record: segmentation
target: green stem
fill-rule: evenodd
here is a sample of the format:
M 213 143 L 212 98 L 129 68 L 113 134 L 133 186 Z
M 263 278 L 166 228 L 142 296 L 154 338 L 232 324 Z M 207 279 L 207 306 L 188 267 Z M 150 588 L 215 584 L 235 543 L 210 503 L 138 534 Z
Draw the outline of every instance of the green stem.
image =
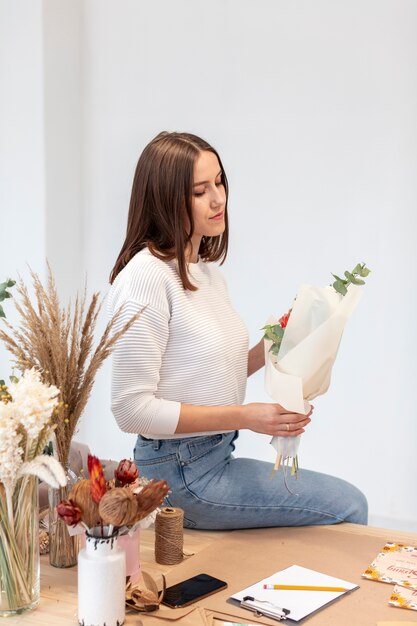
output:
M 19 548 L 16 543 L 13 528 L 10 528 L 7 519 L 9 518 L 3 516 L 0 525 L 1 540 L 0 563 L 0 568 L 1 576 L 8 600 L 9 607 L 13 610 L 15 608 L 30 603 L 30 585 L 24 575 L 26 572 L 21 556 Z M 2 504 L 2 513 L 5 508 Z
M 12 491 L 9 486 L 5 485 L 6 499 L 6 504 L 7 514 L 9 521 L 9 525 L 12 532 L 14 528 L 14 519 L 13 506 Z
M 36 548 L 37 534 L 37 480 L 33 477 L 25 477 L 19 480 L 12 497 L 8 497 L 6 489 L 6 500 L 0 496 L 0 570 L 2 585 L 6 594 L 8 605 L 8 610 L 13 611 L 28 605 L 33 601 L 34 585 L 37 574 L 34 570 L 34 557 Z

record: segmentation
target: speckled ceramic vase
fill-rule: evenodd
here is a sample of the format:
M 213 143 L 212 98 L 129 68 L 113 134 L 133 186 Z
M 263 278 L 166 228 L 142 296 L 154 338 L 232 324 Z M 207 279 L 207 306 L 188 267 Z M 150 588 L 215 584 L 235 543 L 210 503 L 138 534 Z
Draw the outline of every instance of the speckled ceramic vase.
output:
M 80 626 L 120 626 L 124 623 L 125 617 L 126 558 L 124 549 L 119 546 L 117 534 L 106 536 L 109 529 L 98 527 L 86 532 L 86 546 L 78 553 L 78 619 Z

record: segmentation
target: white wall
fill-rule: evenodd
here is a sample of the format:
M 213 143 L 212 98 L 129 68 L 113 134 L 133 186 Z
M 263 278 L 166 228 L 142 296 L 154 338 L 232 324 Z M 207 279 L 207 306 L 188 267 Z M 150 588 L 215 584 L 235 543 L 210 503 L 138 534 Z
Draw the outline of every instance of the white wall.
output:
M 7 1 L 0 0 L 0 282 L 20 275 L 27 280 L 29 273 L 28 264 L 44 276 L 45 236 L 46 223 L 45 198 L 44 120 L 42 25 L 42 1 L 38 0 L 29 3 L 24 0 Z M 12 372 L 8 364 L 9 356 L 4 347 L 0 344 L 0 379 L 7 378 Z M 3 303 L 9 321 L 13 323 L 18 319 L 10 300 Z
M 60 287 L 60 297 L 66 302 L 78 289 L 82 289 L 85 279 L 85 268 L 83 264 L 82 192 L 83 176 L 83 90 L 82 53 L 83 20 L 82 0 L 43 0 L 43 47 L 44 69 L 44 117 L 45 133 L 46 247 L 45 254 L 52 267 L 55 278 Z
M 254 343 L 267 316 L 287 311 L 300 283 L 328 284 L 331 276 L 365 260 L 372 270 L 364 296 L 345 333 L 329 393 L 315 401 L 315 418 L 302 439 L 300 465 L 342 476 L 362 487 L 369 499 L 372 524 L 416 530 L 417 501 L 412 497 L 417 466 L 414 444 L 417 432 L 413 395 L 416 336 L 415 324 L 416 296 L 412 281 L 415 269 L 417 126 L 415 115 L 417 102 L 416 41 L 417 5 L 413 0 L 314 1 L 186 0 L 123 1 L 89 0 L 75 7 L 69 27 L 78 45 L 70 47 L 73 70 L 79 62 L 79 83 L 71 72 L 62 88 L 73 86 L 82 104 L 81 114 L 75 103 L 69 105 L 67 122 L 55 118 L 55 132 L 69 123 L 75 135 L 65 177 L 59 167 L 54 170 L 73 195 L 75 204 L 80 193 L 79 240 L 74 232 L 74 255 L 81 249 L 83 256 L 70 275 L 81 283 L 86 271 L 91 289 L 107 291 L 107 279 L 123 239 L 132 178 L 137 159 L 144 145 L 160 130 L 185 130 L 202 135 L 219 150 L 230 180 L 231 248 L 224 270 L 236 308 L 246 320 Z M 110 363 L 98 376 L 93 394 L 80 426 L 78 437 L 88 442 L 96 453 L 115 458 L 131 454 L 135 437 L 120 433 L 109 411 Z M 238 453 L 273 460 L 267 437 L 242 433 Z M 267 400 L 261 373 L 249 380 L 247 400 Z M 55 17 L 57 47 L 67 31 L 66 22 Z M 65 209 L 56 233 L 70 225 Z M 44 89 L 53 114 L 52 83 Z M 65 265 L 72 248 L 67 246 L 60 262 Z M 52 53 L 45 43 L 46 67 Z M 57 159 L 64 148 L 55 146 Z M 48 15 L 44 18 L 45 34 L 48 30 Z
M 15 277 L 17 272 L 26 274 L 26 262 L 38 268 L 43 266 L 45 239 L 45 187 L 43 91 L 42 8 L 42 2 L 38 0 L 29 3 L 24 0 L 7 1 L 0 0 L 0 90 L 0 230 L 1 234 L 0 255 L 0 283 L 7 277 Z

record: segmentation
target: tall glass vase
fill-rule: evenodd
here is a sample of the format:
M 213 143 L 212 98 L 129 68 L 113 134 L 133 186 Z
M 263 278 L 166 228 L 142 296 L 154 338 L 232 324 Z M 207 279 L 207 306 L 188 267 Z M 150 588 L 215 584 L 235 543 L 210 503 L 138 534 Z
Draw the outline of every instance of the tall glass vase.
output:
M 34 608 L 38 605 L 40 596 L 39 526 L 38 479 L 33 476 L 25 476 L 17 481 L 12 494 L 7 494 L 5 488 L 0 483 L 0 616 L 4 617 L 10 615 L 19 614 Z
M 67 486 L 56 489 L 50 487 L 48 491 L 49 507 L 49 560 L 51 565 L 56 567 L 63 568 L 71 567 L 76 565 L 79 548 L 79 535 L 70 535 L 67 524 L 57 515 L 57 506 L 60 501 L 68 499 L 71 490 L 73 486 L 77 481 L 77 477 L 67 464 L 64 469 L 67 477 Z

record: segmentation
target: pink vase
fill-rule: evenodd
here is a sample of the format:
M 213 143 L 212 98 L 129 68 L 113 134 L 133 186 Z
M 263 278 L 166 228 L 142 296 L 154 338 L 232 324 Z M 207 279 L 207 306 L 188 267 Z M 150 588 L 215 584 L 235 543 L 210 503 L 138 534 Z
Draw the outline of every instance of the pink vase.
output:
M 120 536 L 118 540 L 120 547 L 124 548 L 126 555 L 126 576 L 130 576 L 130 579 L 133 585 L 139 581 L 141 568 L 140 567 L 140 529 L 137 529 L 131 536 L 128 534 Z
M 130 580 L 134 585 L 139 581 L 141 568 L 140 567 L 140 529 L 138 529 L 130 536 L 129 534 L 118 536 L 118 547 L 124 549 L 126 554 L 126 576 L 130 576 Z M 85 548 L 85 533 L 81 535 L 81 547 Z

